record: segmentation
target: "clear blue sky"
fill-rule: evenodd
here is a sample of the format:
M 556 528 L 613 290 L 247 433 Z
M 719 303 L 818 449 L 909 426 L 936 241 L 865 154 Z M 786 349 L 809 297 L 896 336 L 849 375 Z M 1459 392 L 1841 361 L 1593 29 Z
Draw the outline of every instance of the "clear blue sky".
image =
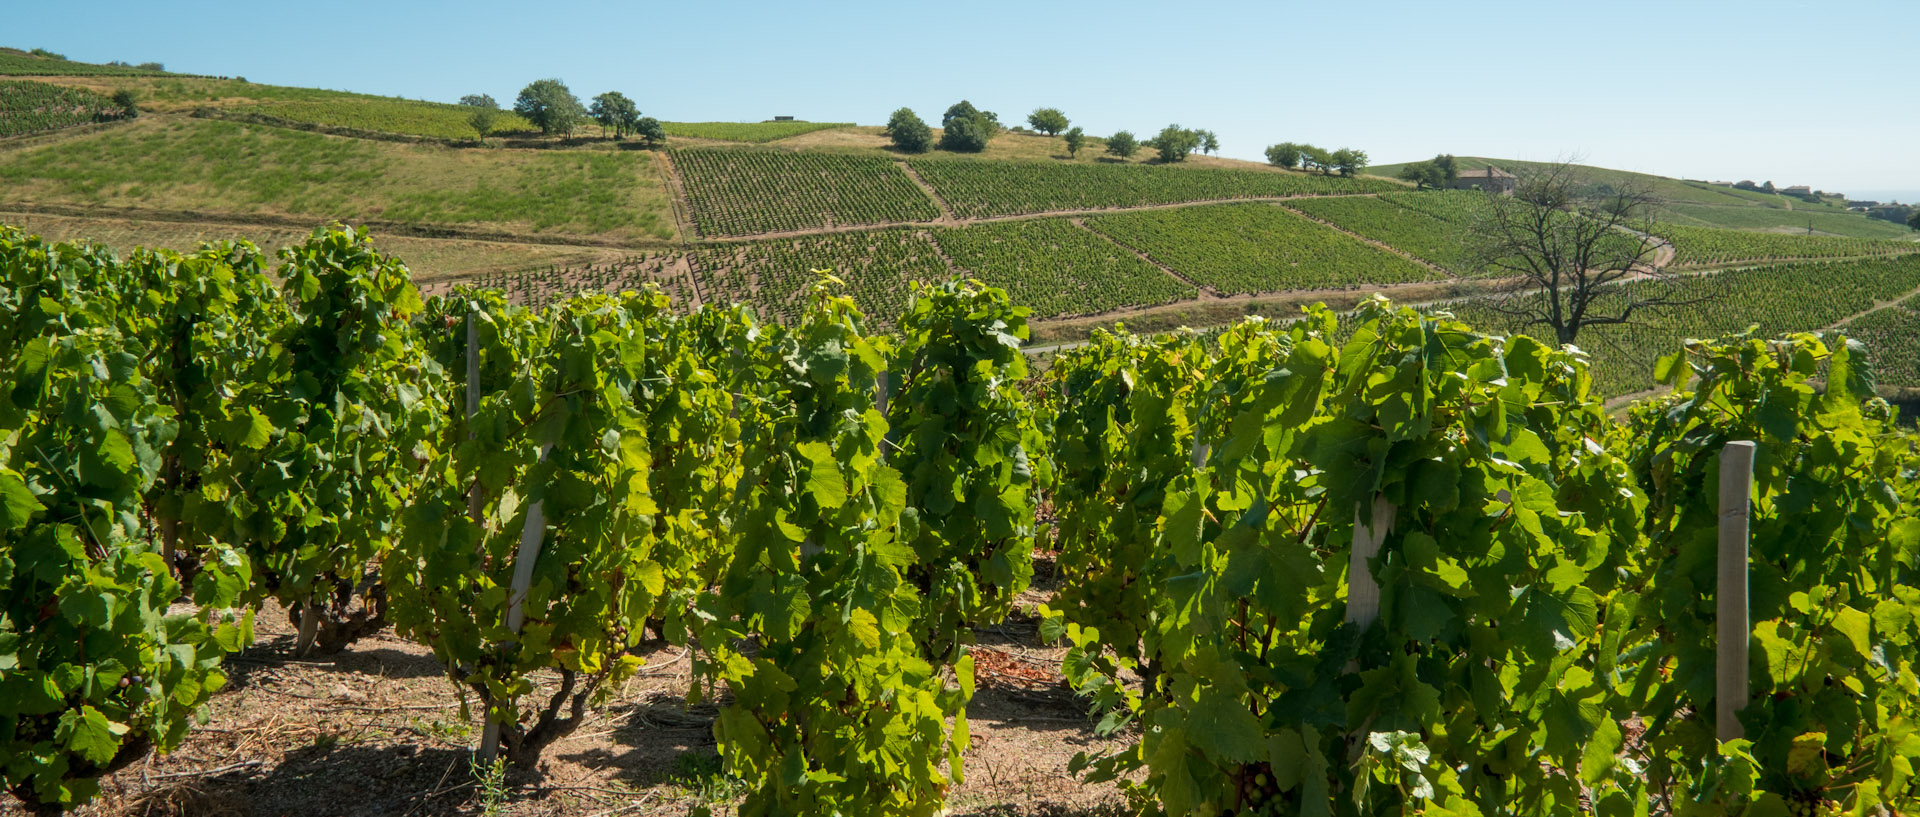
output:
M 4 46 L 48 48 L 84 61 L 161 61 L 173 70 L 446 101 L 483 91 L 507 103 L 528 80 L 556 75 L 584 98 L 608 89 L 626 92 L 650 115 L 672 120 L 757 120 L 777 114 L 879 125 L 893 108 L 908 104 L 930 120 L 963 96 L 1013 124 L 1037 106 L 1058 106 L 1092 134 L 1152 131 L 1170 122 L 1216 130 L 1228 155 L 1257 159 L 1266 144 L 1283 140 L 1362 148 L 1378 163 L 1424 158 L 1437 152 L 1548 160 L 1577 153 L 1593 164 L 1686 177 L 1802 184 L 1843 192 L 1898 191 L 1920 197 L 1920 94 L 1915 75 L 1920 0 L 1845 2 L 1668 2 L 1142 3 L 1120 2 L 845 3 L 273 2 L 126 2 L 5 0 Z

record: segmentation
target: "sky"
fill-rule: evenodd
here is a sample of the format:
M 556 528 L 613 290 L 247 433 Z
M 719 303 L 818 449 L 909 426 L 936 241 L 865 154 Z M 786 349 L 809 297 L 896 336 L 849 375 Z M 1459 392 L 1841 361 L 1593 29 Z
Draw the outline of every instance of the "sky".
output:
M 485 92 L 506 104 L 531 80 L 557 76 L 584 100 L 607 89 L 627 93 L 648 116 L 677 121 L 756 121 L 777 115 L 878 125 L 903 104 L 931 122 L 963 97 L 1014 125 L 1035 107 L 1058 107 L 1091 134 L 1152 133 L 1170 122 L 1217 132 L 1225 155 L 1258 160 L 1267 144 L 1288 141 L 1364 149 L 1376 164 L 1422 159 L 1441 153 L 1532 160 L 1578 157 L 1594 165 L 1686 178 L 1805 184 L 1830 191 L 1920 200 L 1920 84 L 1914 83 L 1920 0 L 1580 2 L 1123 2 L 775 3 L 698 0 L 667 3 L 465 2 L 108 2 L 101 0 L 0 0 L 0 46 L 47 48 L 81 61 L 161 61 L 169 70 L 442 101 Z

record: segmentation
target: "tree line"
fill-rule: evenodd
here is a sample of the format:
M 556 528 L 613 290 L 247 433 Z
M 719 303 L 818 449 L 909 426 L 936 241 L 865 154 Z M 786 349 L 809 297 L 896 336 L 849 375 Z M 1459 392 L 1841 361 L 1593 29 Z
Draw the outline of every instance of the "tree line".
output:
M 935 149 L 953 152 L 976 153 L 984 151 L 992 139 L 1006 128 L 994 112 L 980 110 L 969 101 L 963 100 L 948 108 L 942 117 L 942 134 L 936 142 L 931 126 L 909 107 L 902 107 L 892 112 L 883 131 L 895 149 L 907 153 L 923 153 Z M 1124 160 L 1133 157 L 1142 146 L 1156 149 L 1161 162 L 1182 162 L 1196 151 L 1210 154 L 1218 152 L 1220 145 L 1217 135 L 1210 130 L 1185 128 L 1178 124 L 1169 124 L 1151 139 L 1141 140 L 1128 130 L 1119 131 L 1103 140 L 1106 153 Z M 1058 108 L 1045 107 L 1034 110 L 1027 118 L 1028 128 L 1049 137 L 1061 136 L 1070 157 L 1075 158 L 1091 138 Z
M 1318 170 L 1324 175 L 1330 175 L 1336 171 L 1345 176 L 1357 175 L 1368 166 L 1369 159 L 1366 152 L 1351 148 L 1342 148 L 1330 151 L 1310 144 L 1283 142 L 1268 147 L 1265 152 L 1270 164 L 1286 169 Z
M 570 135 L 590 121 L 601 126 L 603 137 L 610 131 L 614 139 L 636 136 L 652 148 L 666 141 L 665 128 L 657 118 L 642 115 L 636 103 L 618 91 L 605 92 L 594 97 L 590 105 L 583 104 L 560 79 L 542 79 L 529 84 L 519 92 L 512 109 L 547 135 Z M 500 106 L 489 94 L 471 94 L 461 98 L 458 104 L 474 108 L 468 120 L 482 141 L 498 121 Z

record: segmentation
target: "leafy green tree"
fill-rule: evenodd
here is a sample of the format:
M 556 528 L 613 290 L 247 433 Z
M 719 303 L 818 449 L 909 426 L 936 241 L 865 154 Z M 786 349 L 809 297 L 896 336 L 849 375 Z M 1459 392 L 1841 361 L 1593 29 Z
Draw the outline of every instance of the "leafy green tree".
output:
M 1139 142 L 1131 132 L 1123 130 L 1116 133 L 1107 139 L 1107 153 L 1124 159 L 1133 156 L 1139 147 Z
M 1197 131 L 1183 128 L 1176 124 L 1172 124 L 1165 127 L 1149 144 L 1158 150 L 1160 160 L 1164 162 L 1181 162 L 1202 145 L 1202 135 Z
M 1083 129 L 1077 126 L 1067 131 L 1064 136 L 1065 143 L 1071 157 L 1077 158 L 1077 152 L 1084 146 L 1085 138 Z
M 1039 108 L 1030 114 L 1027 121 L 1034 130 L 1045 133 L 1050 136 L 1057 135 L 1069 127 L 1069 119 L 1057 108 Z
M 943 133 L 939 145 L 944 150 L 959 152 L 982 152 L 1001 127 L 996 114 L 978 109 L 964 100 L 947 109 L 943 117 Z
M 641 138 L 650 149 L 666 143 L 667 135 L 661 122 L 653 117 L 639 117 L 633 124 L 631 132 Z
M 488 94 L 470 94 L 461 97 L 457 104 L 464 106 L 492 109 L 499 109 L 498 103 Z
M 1402 167 L 1397 175 L 1400 179 L 1415 183 L 1417 187 L 1438 189 L 1450 186 L 1458 178 L 1458 171 L 1453 155 L 1441 154 L 1431 160 L 1409 164 Z
M 1342 148 L 1332 152 L 1329 157 L 1331 165 L 1344 176 L 1353 176 L 1365 169 L 1368 164 L 1368 156 L 1364 151 L 1350 148 Z
M 559 79 L 543 79 L 531 83 L 521 91 L 515 103 L 514 110 L 545 133 L 564 135 L 572 133 L 586 117 L 586 112 L 578 98 Z
M 477 107 L 468 115 L 468 122 L 476 131 L 479 141 L 484 142 L 485 138 L 492 130 L 496 124 L 500 113 L 492 108 Z
M 1310 145 L 1300 145 L 1302 167 L 1312 170 L 1318 170 L 1323 174 L 1331 174 L 1333 167 L 1332 155 L 1325 149 Z
M 603 128 L 603 135 L 606 130 L 612 129 L 616 137 L 624 137 L 627 124 L 638 119 L 638 108 L 632 100 L 618 91 L 609 91 L 596 96 L 589 111 L 589 116 Z
M 165 70 L 163 64 L 159 62 L 144 62 L 135 67 L 140 70 L 160 72 Z
M 930 127 L 909 108 L 903 106 L 892 113 L 884 131 L 898 150 L 908 153 L 924 153 L 932 147 L 933 141 Z
M 139 111 L 135 92 L 130 89 L 122 89 L 115 92 L 112 97 L 113 103 L 120 108 L 125 117 L 130 118 L 138 116 Z
M 1292 169 L 1299 167 L 1303 157 L 1301 146 L 1290 142 L 1284 142 L 1267 147 L 1265 153 L 1270 164 L 1281 168 Z
M 1916 207 L 1909 216 L 1907 223 L 1909 227 L 1916 230 L 1920 230 L 1920 207 Z
M 1200 148 L 1203 153 L 1210 154 L 1217 153 L 1220 146 L 1216 134 L 1210 130 L 1201 130 L 1197 132 L 1200 137 Z

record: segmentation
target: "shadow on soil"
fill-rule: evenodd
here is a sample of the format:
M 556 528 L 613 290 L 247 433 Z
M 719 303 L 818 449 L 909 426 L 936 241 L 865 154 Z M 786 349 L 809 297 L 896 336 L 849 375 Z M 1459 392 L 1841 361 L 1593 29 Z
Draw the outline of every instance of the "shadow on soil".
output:
M 160 785 L 140 796 L 134 803 L 133 813 L 203 817 L 241 817 L 245 815 L 288 815 L 292 817 L 351 814 L 372 817 L 441 817 L 466 813 L 474 796 L 468 751 L 407 745 L 375 747 L 316 744 L 290 752 L 280 764 L 265 772 L 186 777 Z

